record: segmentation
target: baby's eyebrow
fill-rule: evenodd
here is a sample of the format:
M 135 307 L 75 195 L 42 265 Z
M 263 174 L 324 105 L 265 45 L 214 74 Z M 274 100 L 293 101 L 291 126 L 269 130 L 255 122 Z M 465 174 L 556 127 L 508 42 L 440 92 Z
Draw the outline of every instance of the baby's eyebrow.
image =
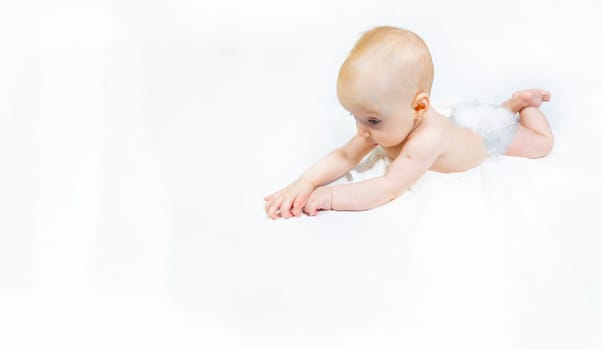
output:
M 378 119 L 382 119 L 376 115 L 376 113 L 369 112 L 362 118 L 365 119 L 369 118 Z M 357 116 L 353 115 L 354 114 L 350 112 L 349 115 L 355 118 L 357 118 Z

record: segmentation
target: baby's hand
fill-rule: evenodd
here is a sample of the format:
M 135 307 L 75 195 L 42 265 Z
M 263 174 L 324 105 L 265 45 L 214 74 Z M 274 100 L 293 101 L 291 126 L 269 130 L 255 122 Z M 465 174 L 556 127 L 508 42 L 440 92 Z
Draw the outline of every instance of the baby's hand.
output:
M 317 187 L 311 194 L 307 200 L 307 204 L 304 206 L 303 211 L 309 215 L 315 216 L 319 210 L 332 210 L 332 187 Z
M 279 216 L 284 218 L 288 218 L 292 216 L 300 216 L 302 208 L 304 207 L 308 197 L 312 192 L 315 186 L 310 182 L 303 179 L 299 179 L 283 189 L 267 196 L 263 198 L 266 201 L 265 208 L 267 214 L 271 219 L 275 219 Z

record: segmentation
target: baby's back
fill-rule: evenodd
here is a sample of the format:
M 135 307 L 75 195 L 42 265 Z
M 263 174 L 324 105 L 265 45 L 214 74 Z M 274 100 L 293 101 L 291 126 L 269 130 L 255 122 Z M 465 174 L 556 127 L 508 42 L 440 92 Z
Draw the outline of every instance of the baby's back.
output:
M 450 119 L 442 115 L 433 109 L 431 114 L 430 127 L 442 128 L 442 153 L 431 167 L 430 170 L 441 172 L 456 172 L 465 171 L 478 165 L 489 156 L 484 143 L 481 137 L 469 129 L 456 126 Z

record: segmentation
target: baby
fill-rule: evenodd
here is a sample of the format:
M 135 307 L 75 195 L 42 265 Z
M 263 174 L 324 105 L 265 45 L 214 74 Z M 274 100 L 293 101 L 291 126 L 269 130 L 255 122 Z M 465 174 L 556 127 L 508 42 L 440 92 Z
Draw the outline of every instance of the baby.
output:
M 531 158 L 544 157 L 552 150 L 553 136 L 545 117 L 538 107 L 551 97 L 549 92 L 537 89 L 515 92 L 510 99 L 498 106 L 474 105 L 457 105 L 449 118 L 436 111 L 430 104 L 430 93 L 434 72 L 432 60 L 427 46 L 419 36 L 407 30 L 391 27 L 378 27 L 361 36 L 340 69 L 337 82 L 337 94 L 339 102 L 356 120 L 357 134 L 344 145 L 331 152 L 303 173 L 301 177 L 286 187 L 265 197 L 265 211 L 270 218 L 300 216 L 302 212 L 315 216 L 319 210 L 365 210 L 382 205 L 401 195 L 429 170 L 440 172 L 460 172 L 474 167 L 490 156 L 504 155 Z M 383 176 L 353 183 L 324 186 L 346 174 L 377 146 L 381 147 L 391 162 Z

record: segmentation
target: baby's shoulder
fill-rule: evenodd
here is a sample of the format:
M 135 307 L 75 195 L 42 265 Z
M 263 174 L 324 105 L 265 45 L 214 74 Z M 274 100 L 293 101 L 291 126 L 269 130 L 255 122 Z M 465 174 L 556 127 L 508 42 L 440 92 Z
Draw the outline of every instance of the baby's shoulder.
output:
M 412 133 L 411 138 L 424 141 L 429 141 L 438 140 L 444 135 L 445 135 L 449 128 L 449 122 L 448 118 L 435 114 L 424 118 L 420 124 L 416 128 Z
M 445 117 L 440 117 L 444 119 L 440 119 L 435 116 L 422 121 L 416 129 L 410 135 L 404 148 L 410 151 L 419 149 L 434 152 L 439 152 L 442 148 L 448 132 L 449 125 Z

